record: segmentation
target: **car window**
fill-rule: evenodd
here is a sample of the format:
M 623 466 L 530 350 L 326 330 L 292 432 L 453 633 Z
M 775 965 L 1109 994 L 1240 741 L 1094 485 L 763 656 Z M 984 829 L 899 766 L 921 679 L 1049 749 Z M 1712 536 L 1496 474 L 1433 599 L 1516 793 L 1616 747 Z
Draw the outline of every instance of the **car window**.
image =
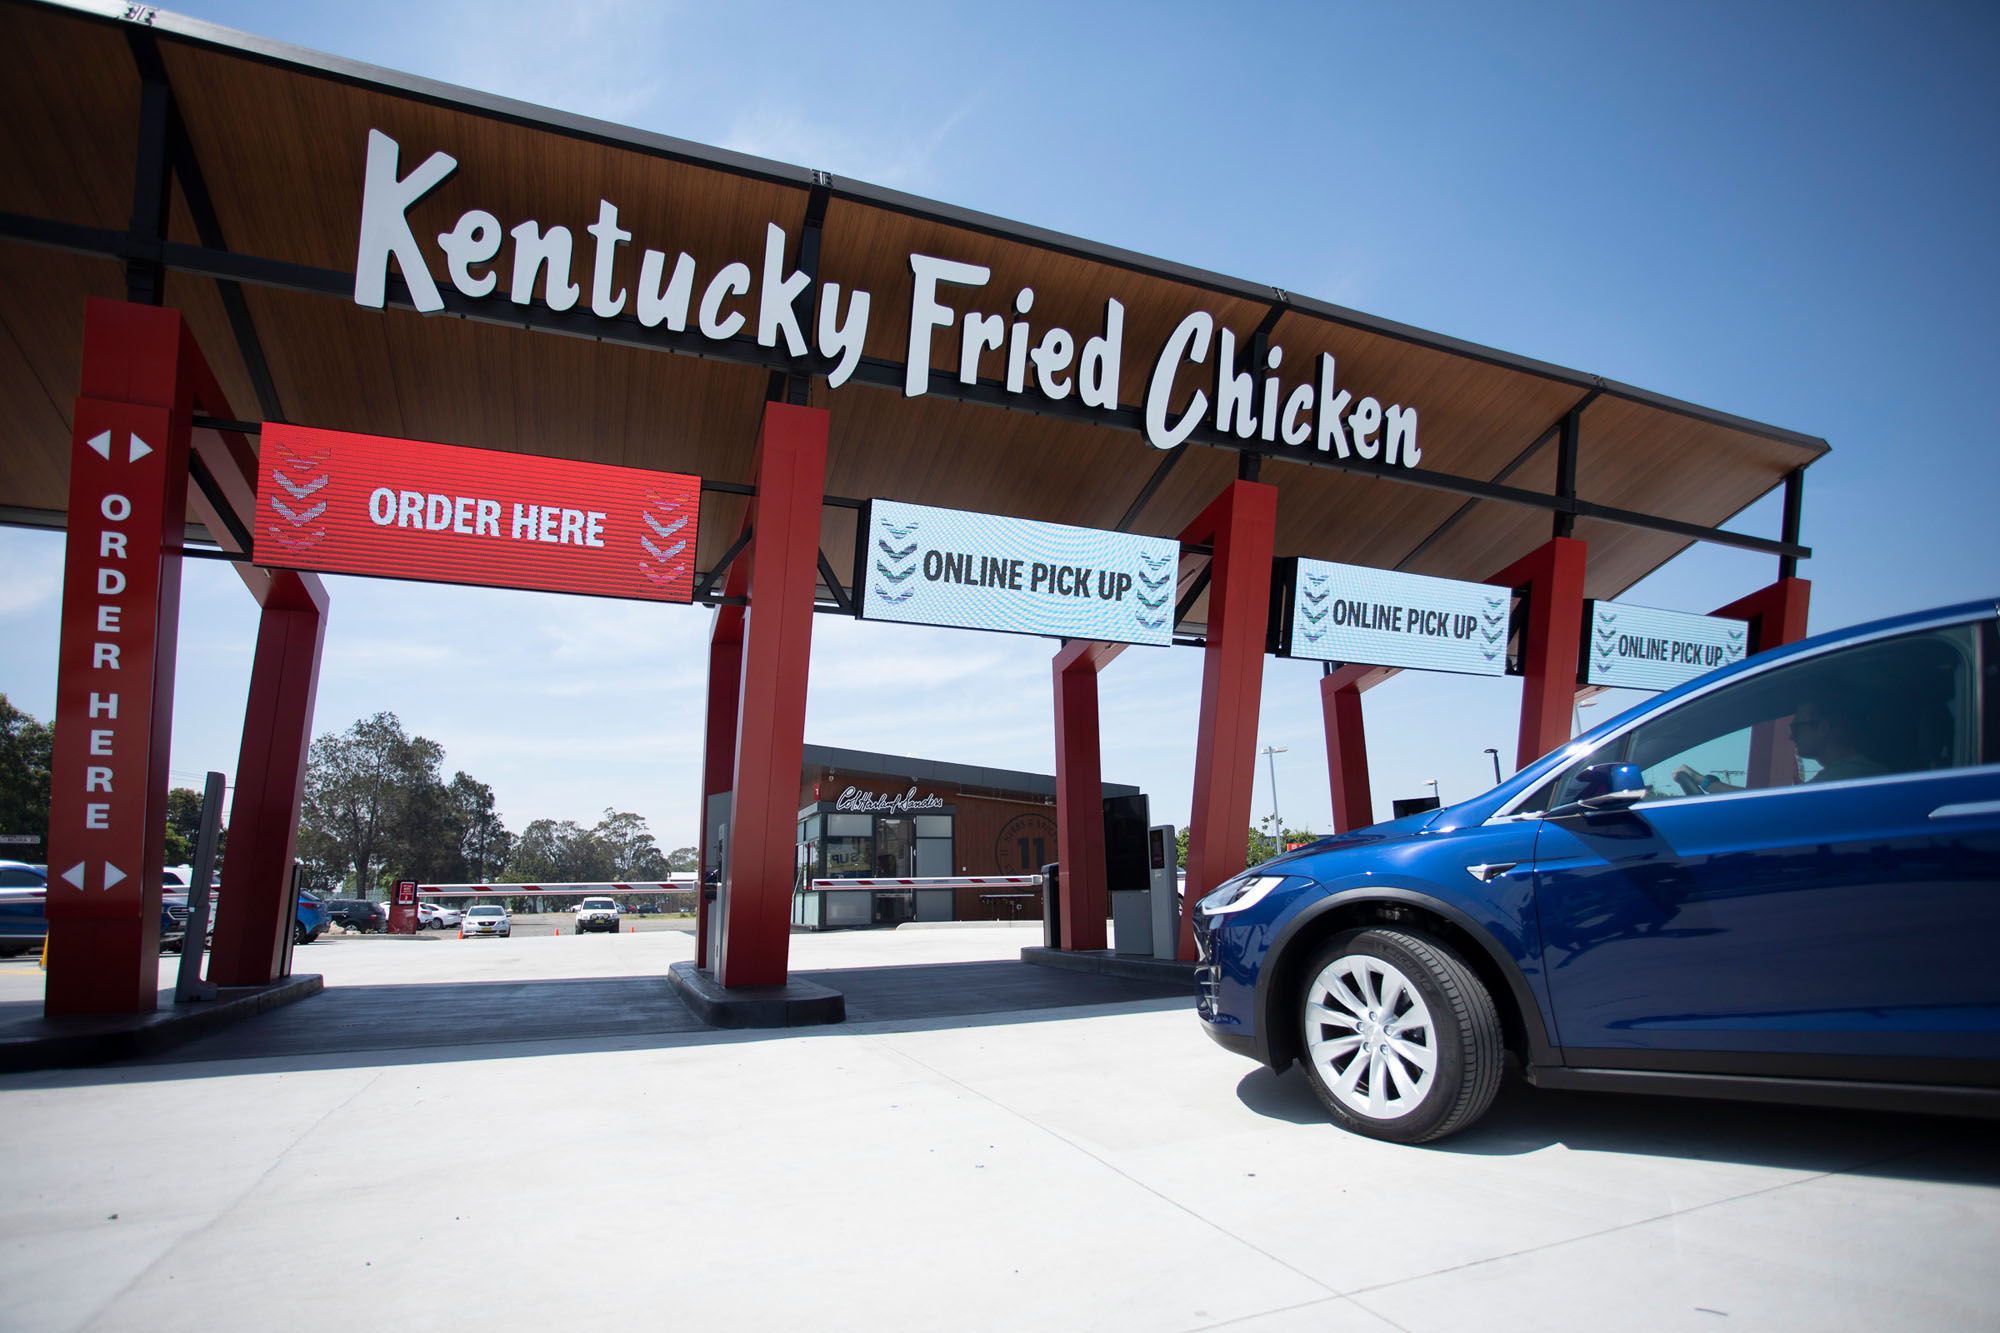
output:
M 1962 625 L 1854 645 L 1755 675 L 1674 707 L 1575 761 L 1522 808 L 1543 809 L 1569 801 L 1582 768 L 1598 763 L 1629 762 L 1640 766 L 1650 798 L 1677 798 L 1851 780 L 1974 765 L 1980 762 L 1979 692 L 1981 644 L 1977 625 Z
M 481 905 L 469 909 L 468 915 L 487 917 L 496 917 L 505 915 L 504 909 L 496 905 Z
M 0 887 L 41 887 L 45 885 L 45 880 L 42 875 L 24 868 L 0 868 Z

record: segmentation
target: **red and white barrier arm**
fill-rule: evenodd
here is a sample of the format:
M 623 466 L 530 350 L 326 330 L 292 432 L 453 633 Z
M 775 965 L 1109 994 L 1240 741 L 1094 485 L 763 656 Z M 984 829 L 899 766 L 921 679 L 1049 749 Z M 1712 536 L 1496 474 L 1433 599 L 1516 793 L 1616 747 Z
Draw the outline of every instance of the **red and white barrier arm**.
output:
M 1020 876 L 954 876 L 919 878 L 861 878 L 841 879 L 817 878 L 810 881 L 809 887 L 813 890 L 868 888 L 912 889 L 983 888 L 987 887 L 1027 889 L 1041 886 L 1044 878 L 1039 874 Z

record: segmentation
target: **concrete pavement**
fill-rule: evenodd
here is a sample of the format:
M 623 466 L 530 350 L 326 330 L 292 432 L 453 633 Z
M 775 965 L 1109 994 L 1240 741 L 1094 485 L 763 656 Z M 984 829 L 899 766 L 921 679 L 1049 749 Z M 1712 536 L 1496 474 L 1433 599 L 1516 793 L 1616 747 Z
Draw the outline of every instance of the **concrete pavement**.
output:
M 223 1049 L 227 1034 L 142 1065 L 0 1078 L 0 1328 L 711 1327 L 738 1329 L 1443 1329 L 1992 1328 L 2000 1311 L 1991 1237 L 2000 1233 L 2000 1139 L 1986 1123 L 1509 1089 L 1475 1130 L 1425 1150 L 1378 1144 L 1332 1128 L 1297 1072 L 1276 1078 L 1211 1045 L 1180 996 L 924 1015 L 908 1012 L 914 972 L 884 981 L 894 1014 L 823 1029 L 725 1033 L 678 1028 L 632 976 L 658 976 L 686 936 L 651 935 L 415 944 L 361 940 L 301 952 L 328 992 L 239 1028 L 335 1012 L 343 987 L 405 988 L 418 1015 L 427 994 L 544 978 L 627 990 L 641 1027 L 515 1042 L 442 1026 L 432 1047 L 348 1041 Z M 799 970 L 1012 968 L 1029 931 L 995 928 L 795 936 Z

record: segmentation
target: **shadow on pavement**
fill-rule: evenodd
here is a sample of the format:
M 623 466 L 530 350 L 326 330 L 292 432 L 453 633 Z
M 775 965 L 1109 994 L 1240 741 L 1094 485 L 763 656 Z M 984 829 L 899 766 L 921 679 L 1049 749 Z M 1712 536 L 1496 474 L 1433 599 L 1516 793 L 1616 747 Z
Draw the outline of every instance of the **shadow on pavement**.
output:
M 1011 961 L 798 971 L 792 975 L 840 990 L 846 998 L 847 1022 L 826 1026 L 725 1031 L 710 1028 L 690 1014 L 663 976 L 327 987 L 319 994 L 146 1060 L 18 1076 L 43 1087 L 217 1076 L 259 1070 L 369 1067 L 596 1051 L 647 1049 L 793 1037 L 839 1036 L 865 1024 L 874 1032 L 1044 1022 L 1069 1010 L 1113 1005 L 1192 1010 L 1192 995 L 1183 986 L 1047 968 Z
M 2000 1188 L 2000 1123 L 1958 1118 L 1661 1096 L 1539 1090 L 1510 1072 L 1488 1114 L 1467 1131 L 1408 1151 L 1472 1157 L 1515 1157 L 1559 1146 L 1574 1151 L 1669 1157 L 1753 1165 L 1808 1172 L 1839 1172 Z M 1260 1067 L 1240 1079 L 1236 1092 L 1244 1107 L 1264 1117 L 1302 1124 L 1324 1123 L 1330 1136 L 1346 1133 L 1331 1122 L 1301 1069 L 1294 1067 L 1282 1075 Z

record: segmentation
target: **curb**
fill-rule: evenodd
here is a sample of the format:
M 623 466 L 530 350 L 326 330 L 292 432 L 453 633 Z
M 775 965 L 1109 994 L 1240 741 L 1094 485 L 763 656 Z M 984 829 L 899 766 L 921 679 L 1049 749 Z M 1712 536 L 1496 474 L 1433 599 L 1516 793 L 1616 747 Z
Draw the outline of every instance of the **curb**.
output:
M 1065 951 L 1037 946 L 1021 949 L 1021 962 L 1047 967 L 1158 982 L 1183 984 L 1193 991 L 1196 986 L 1196 963 L 1176 960 L 1163 960 L 1141 955 L 1119 955 L 1110 950 L 1084 951 Z
M 687 960 L 669 965 L 669 980 L 677 994 L 695 1016 L 710 1026 L 721 1028 L 778 1028 L 840 1023 L 846 1018 L 843 993 L 812 982 L 791 979 L 781 985 L 725 987 L 716 982 L 712 973 Z
M 146 1058 L 322 991 L 324 978 L 317 974 L 303 974 L 260 987 L 224 987 L 214 1000 L 174 1005 L 172 989 L 161 991 L 162 1007 L 152 1013 L 35 1019 L 15 1026 L 14 1031 L 0 1037 L 0 1074 L 75 1067 Z

